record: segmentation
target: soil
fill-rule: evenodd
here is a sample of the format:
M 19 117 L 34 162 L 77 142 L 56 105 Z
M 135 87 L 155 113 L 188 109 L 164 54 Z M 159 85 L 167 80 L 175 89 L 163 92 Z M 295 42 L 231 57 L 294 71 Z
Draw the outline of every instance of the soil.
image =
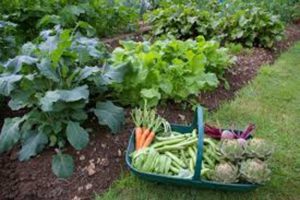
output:
M 218 88 L 214 91 L 201 93 L 198 98 L 198 100 L 202 105 L 210 110 L 216 110 L 220 104 L 226 100 L 230 100 L 234 98 L 236 92 L 247 84 L 255 77 L 257 73 L 259 68 L 264 64 L 272 64 L 276 58 L 280 55 L 280 53 L 289 48 L 295 41 L 300 40 L 300 23 L 296 23 L 291 25 L 287 27 L 286 32 L 286 39 L 282 41 L 277 43 L 274 50 L 269 50 L 261 48 L 252 48 L 251 52 L 241 53 L 237 58 L 236 64 L 226 71 L 225 75 L 225 79 L 227 80 L 229 85 L 229 89 L 226 89 L 225 84 L 220 84 Z
M 75 160 L 76 167 L 75 172 L 72 177 L 66 180 L 56 178 L 51 171 L 51 159 L 55 152 L 54 149 L 48 149 L 44 151 L 38 156 L 26 162 L 19 162 L 17 158 L 18 147 L 0 156 L 0 200 L 36 200 L 67 200 L 92 199 L 95 193 L 99 194 L 105 191 L 120 175 L 122 171 L 126 170 L 124 162 L 124 155 L 131 129 L 134 127 L 130 122 L 130 117 L 127 110 L 125 126 L 120 134 L 116 135 L 111 135 L 107 129 L 99 126 L 95 118 L 91 118 L 85 125 L 93 130 L 89 146 L 81 151 L 77 151 L 71 148 L 67 148 L 66 152 L 72 155 Z M 260 66 L 265 63 L 272 63 L 277 56 L 297 40 L 300 40 L 300 23 L 291 25 L 286 30 L 287 39 L 281 42 L 276 45 L 277 49 L 272 51 L 259 48 L 255 48 L 249 53 L 243 53 L 237 56 L 237 64 L 233 66 L 227 71 L 225 76 L 228 81 L 230 88 L 226 90 L 223 83 L 216 91 L 203 93 L 199 95 L 199 100 L 203 105 L 211 110 L 216 109 L 220 104 L 226 100 L 233 99 L 235 92 L 247 84 L 256 74 Z M 174 123 L 187 123 L 192 121 L 193 114 L 189 109 L 185 109 L 182 105 L 170 102 L 158 109 L 161 115 L 165 117 L 170 121 Z M 11 112 L 5 103 L 0 109 L 0 125 L 2 126 L 4 118 L 21 115 L 27 111 L 15 112 Z

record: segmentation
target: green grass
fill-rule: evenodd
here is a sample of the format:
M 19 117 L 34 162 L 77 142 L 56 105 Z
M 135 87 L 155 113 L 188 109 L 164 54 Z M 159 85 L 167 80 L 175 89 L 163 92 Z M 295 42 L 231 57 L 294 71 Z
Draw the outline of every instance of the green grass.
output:
M 276 146 L 276 151 L 270 162 L 271 167 L 273 172 L 271 181 L 264 186 L 254 191 L 244 193 L 232 192 L 228 192 L 173 186 L 146 182 L 128 174 L 123 174 L 121 178 L 104 194 L 95 198 L 98 200 L 146 200 L 190 199 L 194 200 L 199 199 L 223 199 L 221 200 L 250 199 L 260 200 L 269 199 L 271 200 L 276 199 L 288 200 L 293 199 L 300 199 L 300 76 L 300 43 L 297 43 L 295 46 L 281 56 L 274 65 L 261 68 L 259 74 L 252 83 L 240 91 L 234 101 L 225 103 L 217 112 L 206 114 L 206 119 L 211 122 L 219 121 L 225 127 L 234 124 L 239 127 L 243 127 L 249 122 L 254 122 L 257 126 L 256 136 L 266 138 L 273 142 Z

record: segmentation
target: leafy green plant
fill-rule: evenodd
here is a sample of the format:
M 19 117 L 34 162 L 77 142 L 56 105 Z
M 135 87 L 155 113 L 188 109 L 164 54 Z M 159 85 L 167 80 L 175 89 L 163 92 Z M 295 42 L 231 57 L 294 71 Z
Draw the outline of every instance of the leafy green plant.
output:
M 290 22 L 297 17 L 297 13 L 299 13 L 299 7 L 296 7 L 299 5 L 300 1 L 298 0 L 254 0 L 252 2 L 262 7 L 268 11 L 269 12 L 280 16 L 280 19 L 285 22 Z M 249 1 L 243 0 L 244 2 L 248 2 Z
M 224 48 L 220 48 L 218 43 L 211 41 L 205 41 L 203 37 L 198 37 L 197 41 L 191 40 L 183 41 L 172 39 L 157 41 L 152 44 L 148 42 L 141 42 L 125 41 L 121 42 L 122 47 L 115 49 L 112 53 L 111 63 L 118 66 L 122 63 L 127 63 L 127 70 L 124 77 L 124 82 L 113 84 L 114 93 L 112 94 L 123 104 L 128 105 L 143 104 L 143 99 L 147 99 L 150 105 L 156 105 L 161 100 L 171 99 L 177 101 L 187 100 L 191 96 L 195 95 L 202 91 L 208 90 L 216 87 L 219 82 L 218 78 L 222 77 L 225 70 L 230 64 L 231 60 Z
M 148 22 L 153 25 L 152 35 L 155 37 L 175 37 L 179 39 L 195 38 L 199 35 L 203 35 L 207 40 L 212 39 L 219 40 L 222 44 L 227 43 L 240 43 L 247 47 L 260 46 L 270 48 L 274 45 L 275 42 L 281 40 L 283 37 L 284 26 L 280 21 L 278 16 L 269 13 L 263 9 L 252 4 L 239 4 L 234 1 L 226 4 L 213 5 L 207 10 L 199 9 L 194 6 L 175 5 L 168 8 L 158 9 L 150 13 L 147 18 Z
M 0 61 L 2 61 L 8 58 L 8 57 L 15 56 L 17 52 L 17 40 L 14 34 L 16 31 L 16 27 L 17 25 L 8 21 L 4 21 L 0 20 L 0 47 L 1 45 L 0 52 Z
M 0 13 L 5 16 L 6 20 L 18 25 L 18 30 L 17 34 L 25 41 L 29 41 L 33 39 L 38 36 L 39 31 L 36 29 L 36 25 L 39 19 L 43 17 L 44 15 L 56 12 L 61 9 L 64 4 L 68 3 L 67 0 L 48 0 L 50 1 L 42 0 L 21 0 L 23 1 L 15 0 L 3 0 L 0 4 Z
M 125 32 L 135 30 L 138 24 L 139 16 L 139 9 L 135 7 L 131 7 L 129 0 L 112 0 L 108 1 L 104 0 L 83 0 L 79 1 L 71 0 L 25 0 L 21 1 L 17 0 L 7 1 L 9 0 L 3 0 L 0 4 L 0 13 L 4 15 L 7 19 L 9 21 L 18 25 L 18 34 L 23 37 L 23 41 L 30 41 L 35 38 L 42 29 L 48 29 L 53 27 L 53 25 L 60 25 L 64 28 L 73 28 L 77 26 L 82 31 L 90 36 L 97 34 L 97 36 L 106 37 L 116 33 Z
M 213 18 L 212 14 L 208 11 L 203 10 L 199 10 L 193 6 L 188 7 L 183 5 L 174 5 L 170 7 L 163 9 L 157 9 L 153 11 L 147 15 L 147 22 L 153 25 L 153 29 L 152 34 L 155 36 L 162 36 L 164 35 L 168 37 L 172 36 L 181 39 L 195 38 L 199 35 L 203 35 L 207 38 L 211 38 L 213 31 Z
M 240 5 L 233 2 L 226 5 L 228 8 L 225 12 L 221 12 L 217 14 L 217 18 L 219 18 L 218 24 L 216 27 L 218 35 L 214 36 L 222 41 L 240 43 L 247 47 L 258 46 L 270 48 L 272 47 L 276 41 L 280 41 L 283 37 L 284 29 L 283 25 L 279 19 L 279 16 L 274 15 L 261 8 L 249 3 Z
M 73 28 L 76 26 L 83 28 L 89 35 L 93 35 L 96 33 L 99 37 L 109 36 L 116 33 L 132 31 L 135 30 L 138 24 L 139 15 L 138 14 L 138 9 L 127 6 L 123 3 L 118 1 L 93 0 L 91 1 L 85 1 L 81 3 L 67 5 L 57 12 L 46 15 L 41 19 L 39 21 L 37 25 L 40 28 L 54 24 L 58 24 L 66 28 Z
M 41 32 L 40 36 L 34 43 L 30 42 L 23 45 L 21 54 L 7 61 L 1 68 L 2 73 L 0 76 L 0 94 L 7 96 L 11 99 L 8 104 L 12 110 L 27 109 L 28 113 L 21 117 L 9 118 L 5 120 L 0 137 L 0 153 L 10 150 L 14 145 L 20 142 L 22 147 L 19 153 L 19 160 L 23 161 L 27 160 L 41 152 L 47 145 L 54 147 L 58 147 L 58 154 L 53 158 L 52 167 L 54 173 L 58 176 L 63 177 L 67 177 L 71 175 L 74 168 L 72 157 L 63 153 L 63 147 L 68 143 L 72 145 L 76 150 L 81 150 L 89 143 L 89 135 L 87 130 L 82 127 L 82 123 L 88 118 L 88 113 L 94 113 L 98 118 L 99 124 L 109 126 L 114 134 L 118 131 L 124 118 L 123 109 L 114 105 L 112 102 L 107 100 L 105 93 L 108 85 L 122 80 L 123 67 L 117 67 L 103 66 L 103 61 L 107 55 L 106 49 L 97 39 L 85 37 L 68 29 L 63 30 L 57 25 L 54 30 L 46 30 Z

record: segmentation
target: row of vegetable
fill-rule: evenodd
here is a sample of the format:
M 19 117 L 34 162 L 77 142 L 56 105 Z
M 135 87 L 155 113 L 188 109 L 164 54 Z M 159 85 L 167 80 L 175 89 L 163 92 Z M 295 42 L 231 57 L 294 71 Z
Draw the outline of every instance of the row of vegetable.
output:
M 202 154 L 198 154 L 198 134 L 196 128 L 190 133 L 181 133 L 172 131 L 168 122 L 154 112 L 156 110 L 136 109 L 133 112 L 133 119 L 136 123 L 135 134 L 135 150 L 131 154 L 131 163 L 134 168 L 140 172 L 147 173 L 159 174 L 163 176 L 170 176 L 190 179 L 194 178 L 197 160 L 202 159 L 201 168 L 197 169 L 201 171 L 201 179 L 213 181 L 227 184 L 232 183 L 241 183 L 262 184 L 269 180 L 271 172 L 268 165 L 268 160 L 273 152 L 275 147 L 266 140 L 252 137 L 255 128 L 253 124 L 248 125 L 244 131 L 226 130 L 222 130 L 205 124 L 205 135 L 203 143 L 203 150 Z M 150 127 L 145 125 L 143 122 L 150 118 L 161 123 L 156 123 Z M 197 155 L 202 155 L 201 159 Z
M 174 5 L 170 7 L 155 10 L 147 15 L 148 24 L 149 23 L 153 25 L 152 36 L 161 38 L 170 37 L 174 37 L 178 39 L 183 39 L 194 38 L 202 34 L 207 40 L 213 39 L 220 42 L 221 44 L 232 43 L 239 43 L 247 47 L 258 46 L 268 48 L 272 48 L 275 42 L 279 41 L 283 38 L 284 26 L 280 20 L 279 16 L 275 15 L 252 3 L 242 3 L 238 1 L 230 1 L 222 4 L 212 4 L 208 9 L 200 9 L 195 6 L 178 5 Z
M 257 46 L 271 47 L 273 43 L 281 38 L 283 26 L 279 18 L 287 23 L 300 16 L 299 9 L 299 0 L 287 0 L 289 1 L 275 0 L 251 1 L 239 0 L 225 1 L 221 3 L 217 0 L 142 0 L 83 0 L 79 1 L 71 0 L 2 0 L 0 6 L 0 43 L 2 47 L 0 50 L 0 61 L 4 60 L 17 54 L 20 47 L 25 43 L 32 40 L 37 37 L 40 31 L 51 28 L 55 25 L 59 25 L 64 28 L 68 28 L 72 29 L 76 27 L 80 32 L 90 37 L 94 36 L 107 37 L 117 33 L 129 32 L 138 30 L 140 20 L 147 19 L 147 23 L 153 26 L 152 36 L 171 35 L 181 39 L 194 38 L 199 35 L 203 35 L 207 39 L 217 39 L 222 42 L 234 42 L 241 43 L 247 46 Z
M 234 63 L 234 57 L 230 56 L 227 49 L 219 46 L 219 43 L 212 41 L 206 41 L 201 35 L 194 40 L 188 40 L 184 41 L 173 39 L 160 40 L 153 43 L 147 42 L 141 42 L 125 41 L 121 42 L 122 46 L 115 49 L 112 53 L 110 61 L 114 67 L 125 63 L 127 64 L 124 79 L 121 83 L 117 83 L 112 86 L 115 98 L 119 100 L 121 104 L 128 105 L 142 105 L 145 98 L 150 106 L 155 106 L 161 101 L 171 99 L 178 102 L 187 100 L 189 98 L 196 95 L 201 91 L 211 90 L 217 87 L 223 78 L 224 71 Z
M 75 149 L 80 150 L 87 146 L 89 139 L 89 132 L 81 126 L 88 118 L 88 114 L 97 116 L 100 125 L 106 125 L 115 133 L 119 131 L 124 119 L 123 109 L 113 104 L 111 100 L 122 105 L 134 105 L 141 104 L 141 99 L 146 99 L 152 105 L 157 105 L 160 100 L 172 99 L 179 101 L 183 101 L 191 95 L 195 95 L 201 90 L 206 90 L 217 86 L 225 70 L 233 60 L 227 53 L 225 48 L 219 48 L 218 42 L 206 41 L 201 36 L 196 41 L 190 40 L 186 41 L 172 40 L 159 41 L 153 44 L 147 43 L 124 42 L 124 49 L 118 48 L 111 54 L 106 50 L 105 45 L 96 38 L 86 37 L 75 29 L 63 29 L 59 26 L 55 26 L 54 29 L 45 30 L 41 32 L 39 37 L 34 40 L 23 45 L 18 55 L 0 64 L 0 94 L 10 98 L 8 105 L 12 110 L 26 109 L 28 113 L 22 117 L 10 118 L 6 119 L 1 131 L 0 140 L 0 153 L 8 151 L 20 142 L 22 147 L 19 156 L 19 160 L 24 161 L 36 155 L 48 146 L 58 148 L 58 153 L 54 160 L 52 169 L 57 176 L 66 177 L 71 175 L 75 167 L 62 167 L 74 165 L 73 159 L 62 152 L 67 143 L 71 144 Z
M 232 12 L 236 7 L 230 4 L 210 4 L 204 9 L 212 9 L 208 12 L 198 8 L 193 0 L 189 7 L 183 6 L 183 0 L 175 0 L 180 5 L 169 6 L 175 2 L 170 0 L 156 1 L 142 1 L 143 5 L 139 5 L 136 0 L 119 0 L 113 1 L 95 0 L 91 1 L 55 0 L 46 1 L 42 0 L 2 0 L 0 9 L 0 95 L 9 98 L 8 106 L 15 111 L 24 109 L 28 112 L 23 117 L 7 118 L 1 130 L 0 139 L 0 153 L 8 151 L 20 143 L 19 160 L 23 161 L 35 156 L 48 146 L 56 148 L 57 155 L 53 157 L 52 168 L 56 176 L 69 177 L 75 168 L 73 158 L 64 153 L 64 147 L 69 144 L 79 151 L 89 143 L 89 131 L 81 125 L 88 119 L 88 115 L 95 115 L 100 125 L 107 125 L 114 134 L 119 131 L 124 119 L 123 108 L 116 105 L 142 105 L 146 98 L 150 106 L 155 106 L 162 101 L 173 100 L 177 102 L 190 101 L 201 91 L 207 91 L 216 88 L 220 82 L 225 81 L 223 76 L 226 70 L 234 63 L 234 59 L 222 45 L 227 42 L 239 42 L 248 46 L 259 44 L 269 47 L 277 40 L 281 38 L 282 26 L 276 17 L 255 6 L 236 12 Z M 121 46 L 110 53 L 102 42 L 93 36 L 107 36 L 120 31 L 129 31 L 138 25 L 138 12 L 143 13 L 148 9 L 159 8 L 163 8 L 149 13 L 150 22 L 153 26 L 152 36 L 174 36 L 151 42 L 137 42 L 131 41 L 121 42 Z M 150 137 L 143 136 L 139 148 L 148 147 L 155 138 L 153 132 L 159 132 L 162 125 L 170 135 L 163 136 L 177 137 L 179 133 L 171 133 L 165 120 L 152 113 L 148 121 L 139 122 L 136 115 L 136 122 L 147 127 Z M 195 164 L 193 156 L 197 147 L 186 146 L 182 152 L 168 152 L 180 159 L 185 156 L 184 166 L 177 163 L 169 165 L 192 171 L 191 170 Z M 220 6 L 225 6 L 229 12 L 220 12 Z M 187 140 L 194 141 L 195 132 Z M 219 42 L 206 40 L 205 38 L 219 40 Z M 166 171 L 171 173 L 168 166 Z M 214 20 L 217 16 L 221 20 Z

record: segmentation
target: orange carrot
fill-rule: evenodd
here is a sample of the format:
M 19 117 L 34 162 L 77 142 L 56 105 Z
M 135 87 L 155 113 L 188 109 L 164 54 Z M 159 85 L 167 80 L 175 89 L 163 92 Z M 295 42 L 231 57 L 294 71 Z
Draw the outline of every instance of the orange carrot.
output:
M 139 150 L 141 148 L 142 144 L 140 143 L 142 135 L 143 131 L 142 133 L 142 128 L 141 127 L 137 127 L 135 131 L 135 136 L 136 146 L 136 150 Z
M 152 130 L 147 137 L 144 143 L 143 144 L 142 148 L 146 148 L 147 147 L 151 144 L 155 137 L 155 134 Z
M 140 146 L 142 149 L 144 142 L 145 144 L 146 139 L 150 133 L 150 129 L 148 127 L 143 133 L 141 138 L 140 141 Z
M 136 150 L 140 149 L 142 145 L 140 142 L 142 135 L 143 131 L 141 127 L 143 122 L 143 115 L 142 110 L 136 108 L 135 110 L 134 108 L 131 114 L 133 121 L 135 124 L 136 129 L 135 130 L 135 144 Z
M 158 116 L 153 122 L 151 131 L 149 133 L 147 136 L 147 137 L 142 146 L 142 148 L 146 148 L 147 147 L 151 144 L 155 137 L 155 133 L 159 130 L 160 127 L 163 122 L 163 119 L 162 118 Z

